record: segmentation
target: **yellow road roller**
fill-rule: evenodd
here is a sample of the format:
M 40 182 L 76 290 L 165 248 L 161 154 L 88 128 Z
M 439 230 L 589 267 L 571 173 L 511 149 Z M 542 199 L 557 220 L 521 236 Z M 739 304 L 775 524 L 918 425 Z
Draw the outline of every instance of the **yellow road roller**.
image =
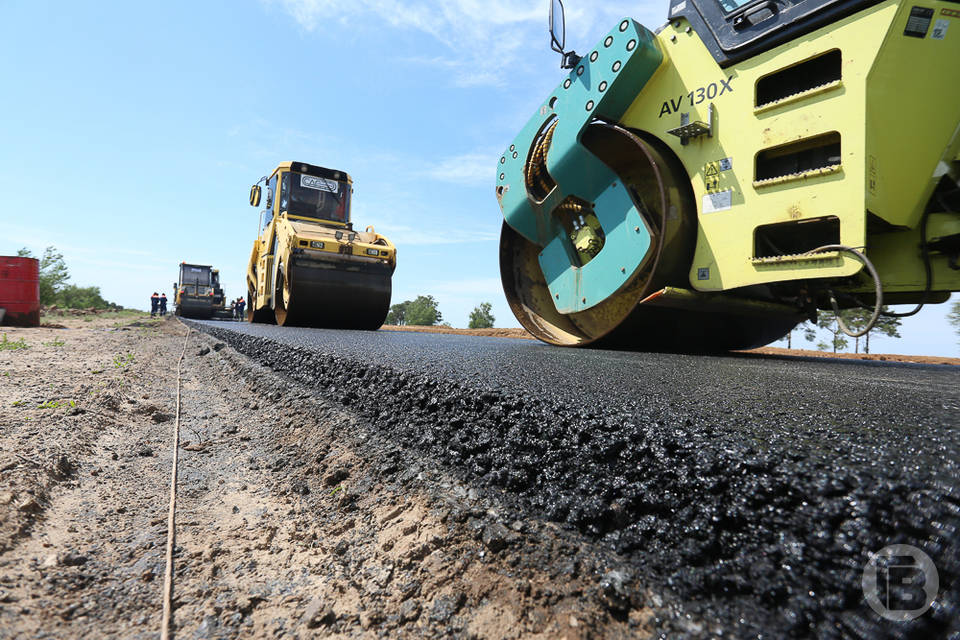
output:
M 371 226 L 362 231 L 354 230 L 351 216 L 352 178 L 345 172 L 300 162 L 284 162 L 250 188 L 250 205 L 259 207 L 264 187 L 266 195 L 247 271 L 248 300 L 247 319 L 251 322 L 276 323 L 280 325 L 373 330 L 382 326 L 390 306 L 391 280 L 396 264 L 396 247 Z
M 507 300 L 523 327 L 548 344 L 697 352 L 750 348 L 772 342 L 821 310 L 863 307 L 872 310 L 870 323 L 849 335 L 865 334 L 888 304 L 913 304 L 912 315 L 925 304 L 945 302 L 960 284 L 960 7 L 946 0 L 670 0 L 666 24 L 654 33 L 627 17 L 618 22 L 583 56 L 565 49 L 563 5 L 554 0 L 549 21 L 552 44 L 568 71 L 497 161 L 496 195 L 504 216 L 500 246 L 501 276 Z
M 217 272 L 209 265 L 200 265 L 181 262 L 178 281 L 173 283 L 175 311 L 176 315 L 190 318 L 209 319 L 214 315 L 215 307 L 215 289 L 212 276 Z

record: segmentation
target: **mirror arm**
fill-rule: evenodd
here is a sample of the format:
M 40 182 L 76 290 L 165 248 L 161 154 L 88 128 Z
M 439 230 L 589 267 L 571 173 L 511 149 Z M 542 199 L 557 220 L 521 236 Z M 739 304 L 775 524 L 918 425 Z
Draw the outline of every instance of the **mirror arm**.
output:
M 562 53 L 561 69 L 572 69 L 579 63 L 582 58 L 576 52 L 572 50 L 568 52 L 559 52 Z

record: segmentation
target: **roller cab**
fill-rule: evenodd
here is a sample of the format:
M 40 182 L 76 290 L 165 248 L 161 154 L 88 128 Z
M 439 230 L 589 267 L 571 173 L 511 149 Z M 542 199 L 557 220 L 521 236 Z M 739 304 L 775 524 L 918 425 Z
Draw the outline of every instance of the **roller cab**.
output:
M 279 324 L 335 328 L 375 329 L 382 325 L 389 310 L 392 275 L 396 265 L 396 249 L 390 241 L 368 226 L 364 231 L 354 230 L 350 215 L 352 179 L 344 172 L 298 162 L 285 162 L 251 188 L 250 204 L 257 207 L 263 199 L 258 238 L 254 243 L 247 274 L 248 296 L 248 319 L 252 322 L 275 322 Z
M 215 308 L 215 296 L 214 275 L 216 271 L 209 265 L 190 264 L 183 261 L 180 265 L 178 282 L 174 283 L 175 295 L 175 314 L 182 317 L 202 319 L 208 319 L 213 316 Z
M 568 72 L 498 159 L 496 194 L 504 216 L 500 248 L 501 274 L 506 298 L 519 321 L 538 338 L 557 345 L 591 345 L 675 351 L 712 351 L 759 346 L 777 339 L 820 309 L 941 302 L 960 287 L 960 136 L 960 38 L 960 13 L 955 2 L 859 2 L 828 0 L 730 2 L 679 0 L 670 3 L 667 23 L 656 34 L 627 17 L 616 24 L 583 56 L 564 50 L 562 5 L 555 1 L 551 19 L 552 41 Z

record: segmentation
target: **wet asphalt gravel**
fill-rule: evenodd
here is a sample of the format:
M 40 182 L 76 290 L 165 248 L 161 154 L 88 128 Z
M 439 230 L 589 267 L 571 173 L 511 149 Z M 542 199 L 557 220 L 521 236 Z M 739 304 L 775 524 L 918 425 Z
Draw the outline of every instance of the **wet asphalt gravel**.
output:
M 532 341 L 418 333 L 334 331 L 233 323 L 189 322 L 300 383 L 319 388 L 375 425 L 378 431 L 422 460 L 431 460 L 521 512 L 565 524 L 624 560 L 633 588 L 619 594 L 611 606 L 661 606 L 644 595 L 644 588 L 664 594 L 675 610 L 657 631 L 668 636 L 698 635 L 676 618 L 712 621 L 729 637 L 960 637 L 960 368 L 740 355 L 720 357 L 562 349 Z M 929 611 L 911 622 L 887 622 L 866 605 L 861 580 L 870 553 L 894 543 L 918 546 L 933 559 L 941 590 Z

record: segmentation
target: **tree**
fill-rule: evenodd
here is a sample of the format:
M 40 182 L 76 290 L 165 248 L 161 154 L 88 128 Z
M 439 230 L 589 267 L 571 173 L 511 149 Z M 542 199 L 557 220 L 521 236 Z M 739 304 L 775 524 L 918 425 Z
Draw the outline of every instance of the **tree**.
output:
M 866 334 L 865 339 L 865 348 L 864 353 L 870 354 L 869 345 L 870 334 L 876 331 L 881 334 L 894 338 L 901 338 L 898 330 L 901 324 L 901 319 L 897 317 L 886 316 L 881 314 L 871 331 Z M 889 312 L 885 304 L 882 308 L 882 312 Z
M 401 326 L 406 324 L 406 310 L 411 301 L 406 301 L 404 302 L 395 304 L 391 306 L 386 319 L 386 324 Z
M 860 339 L 864 339 L 864 353 L 869 354 L 869 340 L 872 333 L 878 333 L 895 338 L 901 337 L 898 331 L 901 324 L 901 318 L 881 315 L 890 310 L 884 305 L 881 314 L 869 332 L 862 336 L 854 338 L 855 342 L 855 353 L 859 353 Z M 833 335 L 832 342 L 833 353 L 846 347 L 850 342 L 840 329 L 837 320 L 837 314 L 831 311 L 820 311 L 818 318 L 817 326 L 828 331 Z M 840 311 L 840 316 L 847 328 L 854 332 L 858 332 L 865 328 L 873 313 L 873 309 L 867 308 L 854 308 Z M 806 339 L 810 341 L 814 340 L 816 336 L 815 331 L 811 328 L 806 331 Z M 824 342 L 817 345 L 820 350 L 828 350 L 832 345 Z
M 100 288 L 95 286 L 85 287 L 81 287 L 72 284 L 68 284 L 59 291 L 56 298 L 58 306 L 66 308 L 83 309 L 93 308 L 100 309 L 106 309 L 115 306 L 103 298 L 100 292 Z
M 442 322 L 442 316 L 437 307 L 438 303 L 431 295 L 424 296 L 420 295 L 415 300 L 406 302 L 404 317 L 405 323 L 409 325 L 428 326 L 432 326 Z
M 819 342 L 816 347 L 820 350 L 827 350 L 831 348 L 834 354 L 839 349 L 843 349 L 848 345 L 848 341 L 845 335 L 840 329 L 837 319 L 837 314 L 831 311 L 822 311 L 818 314 L 817 323 L 817 327 L 827 330 L 832 336 L 831 343 Z M 804 335 L 808 341 L 813 341 L 816 337 L 816 332 L 812 330 L 807 330 Z M 846 311 L 841 311 L 840 314 L 846 323 L 847 320 Z
M 813 341 L 816 336 L 816 327 L 805 320 L 805 321 L 797 325 L 787 333 L 787 335 L 780 339 L 787 341 L 787 349 L 792 349 L 792 335 L 793 331 L 798 329 L 802 331 L 805 338 L 809 341 Z
M 47 306 L 57 304 L 56 295 L 70 277 L 62 255 L 52 246 L 48 246 L 40 259 L 39 270 L 39 287 L 40 303 Z M 25 247 L 18 250 L 18 257 L 34 257 L 30 251 Z
M 492 314 L 492 304 L 488 302 L 483 302 L 470 313 L 468 327 L 472 329 L 483 328 L 491 328 L 494 326 L 495 318 Z
M 952 310 L 947 316 L 948 322 L 954 326 L 956 331 L 959 336 L 960 334 L 960 300 L 953 303 Z
M 52 246 L 48 246 L 40 259 L 39 270 L 39 281 L 40 303 L 47 306 L 56 305 L 66 308 L 109 308 L 117 306 L 102 298 L 99 287 L 80 287 L 66 282 L 71 278 L 62 255 Z M 32 253 L 27 247 L 18 250 L 17 257 L 34 257 Z

